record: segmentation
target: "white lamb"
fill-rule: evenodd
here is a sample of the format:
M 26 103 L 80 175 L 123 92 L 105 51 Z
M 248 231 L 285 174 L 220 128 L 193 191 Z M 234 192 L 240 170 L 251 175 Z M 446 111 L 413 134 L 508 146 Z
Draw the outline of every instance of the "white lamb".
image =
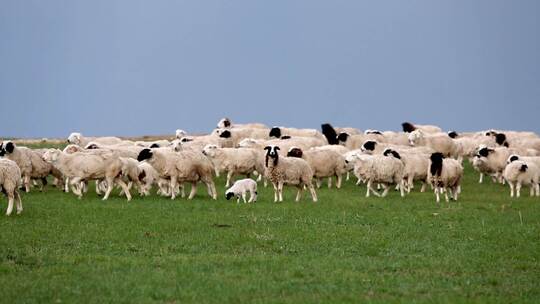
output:
M 257 198 L 257 182 L 249 178 L 245 179 L 237 180 L 225 193 L 227 201 L 228 200 L 235 196 L 237 197 L 237 203 L 241 202 L 240 201 L 240 197 L 242 198 L 244 203 L 246 203 L 246 195 L 249 191 L 250 194 L 249 203 L 256 202 Z
M 21 172 L 19 168 L 15 162 L 7 159 L 0 159 L 0 188 L 5 195 L 7 196 L 8 200 L 8 207 L 5 215 L 9 216 L 12 212 L 15 198 L 17 201 L 17 214 L 19 214 L 23 211 L 22 202 L 20 195 L 18 190 L 21 185 Z

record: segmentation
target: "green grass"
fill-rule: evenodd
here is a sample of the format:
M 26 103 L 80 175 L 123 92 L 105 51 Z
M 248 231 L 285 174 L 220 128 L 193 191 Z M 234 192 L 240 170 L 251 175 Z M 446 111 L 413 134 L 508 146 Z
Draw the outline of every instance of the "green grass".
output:
M 528 188 L 521 199 L 510 199 L 507 187 L 490 183 L 476 184 L 477 176 L 467 165 L 461 200 L 436 206 L 432 192 L 415 192 L 403 199 L 394 191 L 386 198 L 365 198 L 365 187 L 356 187 L 351 180 L 340 190 L 323 188 L 318 191 L 320 202 L 313 204 L 305 192 L 302 203 L 294 203 L 294 190 L 285 189 L 285 203 L 274 204 L 272 188 L 259 187 L 259 201 L 255 204 L 239 204 L 223 199 L 224 179 L 218 179 L 219 201 L 209 200 L 202 185 L 194 201 L 156 197 L 136 198 L 130 203 L 115 194 L 105 203 L 91 191 L 81 200 L 52 188 L 23 195 L 24 212 L 21 216 L 0 217 L 0 283 L 3 287 L 0 303 L 110 303 L 219 303 L 378 302 L 434 302 L 438 303 L 477 302 L 503 303 L 540 301 L 540 198 L 528 198 Z M 5 213 L 6 202 L 3 197 L 0 205 Z

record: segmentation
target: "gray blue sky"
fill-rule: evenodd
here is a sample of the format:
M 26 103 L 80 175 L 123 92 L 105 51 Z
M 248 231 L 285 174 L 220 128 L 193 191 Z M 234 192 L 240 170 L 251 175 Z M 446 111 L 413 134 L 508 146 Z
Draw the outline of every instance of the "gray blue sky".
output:
M 272 125 L 318 128 L 322 122 L 361 128 L 398 129 L 401 121 L 436 124 L 446 129 L 475 130 L 492 128 L 540 131 L 540 1 L 532 0 L 422 0 L 412 1 L 275 0 L 167 1 L 69 0 L 0 0 L 0 102 L 2 117 L 0 136 L 37 137 L 64 137 L 74 130 L 89 135 L 136 135 L 173 133 L 178 127 L 192 132 L 210 131 L 221 117 L 227 116 L 238 122 L 257 121 Z

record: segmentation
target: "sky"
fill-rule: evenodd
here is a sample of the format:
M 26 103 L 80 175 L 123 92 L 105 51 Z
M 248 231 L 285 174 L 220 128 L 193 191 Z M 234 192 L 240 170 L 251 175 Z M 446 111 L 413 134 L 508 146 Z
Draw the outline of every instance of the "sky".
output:
M 0 137 L 66 137 L 76 131 L 88 135 L 112 135 L 125 136 L 171 134 L 178 128 L 197 133 L 211 131 L 221 117 L 229 117 L 235 122 L 261 122 L 266 124 L 304 128 L 319 128 L 321 123 L 365 129 L 398 130 L 402 121 L 438 125 L 446 130 L 471 131 L 489 128 L 540 131 L 540 1 L 534 0 L 394 0 L 326 0 L 194 0 L 190 1 L 138 0 L 0 0 Z

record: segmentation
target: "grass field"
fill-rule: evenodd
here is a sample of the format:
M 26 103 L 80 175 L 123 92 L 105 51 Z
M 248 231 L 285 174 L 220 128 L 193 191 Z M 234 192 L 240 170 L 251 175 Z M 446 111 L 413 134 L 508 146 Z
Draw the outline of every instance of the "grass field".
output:
M 365 198 L 365 187 L 356 187 L 351 179 L 342 190 L 319 189 L 319 203 L 312 203 L 306 192 L 302 203 L 294 203 L 294 192 L 288 188 L 284 194 L 286 202 L 275 205 L 271 188 L 259 188 L 259 201 L 254 204 L 238 204 L 224 199 L 224 179 L 217 180 L 220 196 L 217 201 L 209 200 L 202 185 L 195 200 L 171 199 L 154 196 L 143 199 L 137 196 L 129 203 L 115 194 L 105 203 L 91 191 L 81 200 L 52 188 L 23 195 L 24 212 L 21 216 L 0 217 L 0 283 L 3 287 L 0 303 L 216 303 L 381 302 L 434 302 L 438 303 L 477 302 L 503 303 L 540 301 L 540 198 L 528 198 L 528 188 L 521 199 L 510 199 L 508 188 L 488 182 L 482 185 L 476 184 L 477 176 L 468 165 L 460 201 L 436 206 L 432 192 L 415 192 L 403 199 L 394 191 L 386 198 Z M 5 213 L 6 201 L 3 197 L 0 205 Z

